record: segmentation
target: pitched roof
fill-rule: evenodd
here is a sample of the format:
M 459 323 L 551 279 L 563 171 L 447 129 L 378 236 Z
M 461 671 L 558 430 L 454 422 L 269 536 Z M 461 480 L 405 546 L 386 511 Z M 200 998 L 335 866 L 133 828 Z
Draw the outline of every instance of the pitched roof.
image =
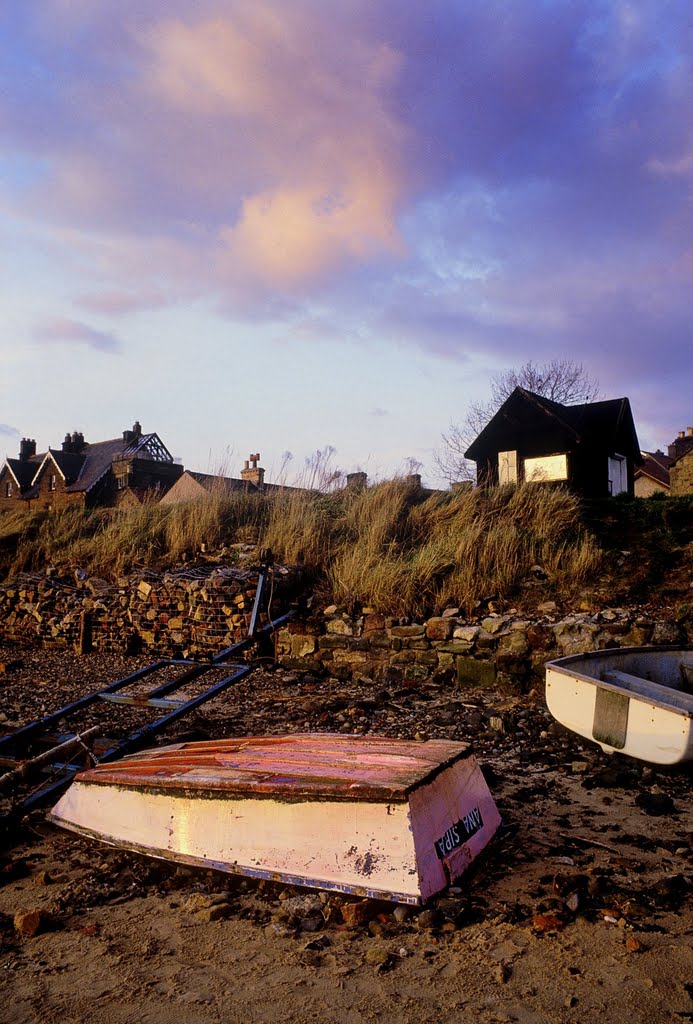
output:
M 255 489 L 254 485 L 240 479 L 236 478 L 223 477 L 219 475 L 209 474 L 190 470 L 186 470 L 185 473 L 196 481 L 208 491 L 212 491 L 218 488 L 228 491 L 244 491 L 250 488 Z
M 20 489 L 24 489 L 30 485 L 36 472 L 38 465 L 42 462 L 45 457 L 45 453 L 33 456 L 27 460 L 23 459 L 7 458 L 5 461 L 5 465 L 15 480 Z
M 121 437 L 93 443 L 85 443 L 83 449 L 78 453 L 49 448 L 45 455 L 35 457 L 39 464 L 32 460 L 33 464 L 31 482 L 35 483 L 43 466 L 47 459 L 53 461 L 66 483 L 65 491 L 69 493 L 88 492 L 109 471 L 113 462 L 125 458 L 141 458 L 164 463 L 173 462 L 173 458 L 155 433 L 149 433 L 130 440 Z
M 85 445 L 85 449 L 77 456 L 72 457 L 82 459 L 79 473 L 67 482 L 66 491 L 71 493 L 89 491 L 110 468 L 113 461 L 122 455 L 123 451 L 127 448 L 127 442 L 120 438 Z
M 670 477 L 669 468 L 674 460 L 660 451 L 654 452 L 655 453 L 642 451 L 643 465 L 637 469 L 635 476 L 637 478 L 644 475 L 649 477 L 666 487 L 670 486 Z
M 505 418 L 506 409 L 520 402 L 540 411 L 550 420 L 569 434 L 576 443 L 600 441 L 613 448 L 626 434 L 636 460 L 640 460 L 638 443 L 628 397 L 574 405 L 563 405 L 517 386 L 465 452 L 465 457 L 474 460 L 480 454 L 493 433 L 497 422 Z

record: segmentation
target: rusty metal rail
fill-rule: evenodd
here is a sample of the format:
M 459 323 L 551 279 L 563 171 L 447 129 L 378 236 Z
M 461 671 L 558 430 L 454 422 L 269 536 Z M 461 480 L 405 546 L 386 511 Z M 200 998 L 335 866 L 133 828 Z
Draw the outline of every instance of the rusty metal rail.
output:
M 59 745 L 27 757 L 27 750 L 33 744 L 55 743 L 50 732 L 53 726 L 100 702 L 142 709 L 149 708 L 167 711 L 164 715 L 117 740 L 106 751 L 90 757 L 92 763 L 110 762 L 145 745 L 171 724 L 220 694 L 253 671 L 257 664 L 233 661 L 264 636 L 268 636 L 294 615 L 293 610 L 259 628 L 258 623 L 272 562 L 271 551 L 262 552 L 261 568 L 247 636 L 203 663 L 189 659 L 161 659 L 67 705 L 0 738 L 0 764 L 11 769 L 0 777 L 1 789 L 16 789 L 33 773 L 44 770 L 50 777 L 30 793 L 13 803 L 11 810 L 0 819 L 3 824 L 56 797 L 68 786 L 83 764 L 65 763 L 62 758 L 89 753 L 83 740 L 95 738 L 100 728 L 95 727 L 84 732 L 62 735 Z M 143 694 L 126 694 L 119 692 L 157 671 L 170 666 L 188 666 L 187 671 Z M 196 696 L 176 699 L 174 693 L 210 671 L 226 670 L 228 674 Z

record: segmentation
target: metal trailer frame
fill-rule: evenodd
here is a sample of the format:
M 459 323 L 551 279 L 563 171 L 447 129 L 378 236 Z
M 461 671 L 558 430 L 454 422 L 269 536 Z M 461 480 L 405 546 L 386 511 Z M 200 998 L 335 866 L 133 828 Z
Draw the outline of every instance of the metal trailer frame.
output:
M 262 637 L 270 635 L 296 613 L 289 611 L 261 628 L 257 627 L 268 576 L 272 565 L 272 553 L 268 550 L 261 553 L 261 565 L 256 592 L 246 637 L 223 650 L 206 662 L 200 662 L 190 659 L 161 659 L 92 693 L 86 695 L 0 738 L 0 763 L 11 770 L 0 778 L 0 788 L 15 788 L 34 770 L 50 771 L 51 779 L 14 805 L 3 821 L 28 812 L 54 798 L 69 785 L 83 766 L 50 759 L 71 750 L 83 751 L 94 758 L 86 742 L 97 738 L 95 729 L 86 730 L 82 736 L 76 733 L 64 737 L 59 745 L 32 758 L 22 760 L 17 754 L 22 745 L 46 734 L 50 726 L 97 702 L 164 709 L 166 714 L 154 721 L 138 728 L 116 742 L 97 758 L 99 763 L 110 762 L 145 745 L 170 724 L 217 696 L 254 670 L 256 664 L 231 661 Z M 175 680 L 164 683 L 143 695 L 125 695 L 117 692 L 160 669 L 172 665 L 186 665 L 190 668 Z M 169 696 L 186 684 L 212 670 L 224 667 L 232 670 L 224 678 L 193 698 L 181 701 Z

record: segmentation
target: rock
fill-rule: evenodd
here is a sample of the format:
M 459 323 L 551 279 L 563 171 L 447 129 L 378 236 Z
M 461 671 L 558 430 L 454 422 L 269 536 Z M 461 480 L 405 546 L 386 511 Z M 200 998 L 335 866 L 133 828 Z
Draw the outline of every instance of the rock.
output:
M 654 645 L 677 645 L 680 641 L 680 636 L 678 626 L 674 623 L 661 621 L 656 623 L 652 635 L 651 643 Z
M 411 916 L 411 908 L 405 904 L 400 904 L 395 909 L 392 916 L 397 923 L 402 924 Z
M 421 911 L 416 919 L 416 924 L 420 930 L 430 930 L 436 928 L 441 922 L 441 914 L 436 910 L 432 908 Z
M 538 913 L 533 915 L 532 926 L 534 930 L 539 933 L 548 933 L 560 931 L 564 928 L 564 922 L 556 913 Z
M 46 886 L 52 884 L 53 880 L 50 874 L 46 871 L 41 871 L 33 876 L 33 881 L 35 885 L 40 886 Z
M 184 910 L 190 913 L 198 913 L 211 907 L 213 903 L 212 898 L 207 894 L 197 892 L 189 895 L 182 904 Z
M 426 637 L 432 640 L 438 640 L 443 641 L 448 640 L 452 632 L 453 625 L 449 618 L 440 617 L 428 619 L 425 628 L 425 633 Z
M 636 935 L 631 932 L 629 932 L 626 936 L 625 944 L 626 948 L 629 952 L 642 952 L 647 948 Z
M 322 930 L 325 924 L 325 921 L 322 913 L 317 912 L 313 913 L 310 913 L 305 916 L 300 918 L 299 921 L 301 930 L 307 932 L 318 932 Z
M 344 922 L 348 927 L 353 928 L 366 924 L 377 912 L 377 908 L 373 902 L 369 900 L 362 900 L 361 902 L 353 903 L 345 903 L 341 908 L 342 918 Z
M 354 631 L 353 626 L 351 623 L 341 618 L 334 618 L 327 622 L 326 629 L 328 633 L 340 636 L 353 636 Z
M 471 645 L 479 635 L 480 631 L 480 627 L 476 626 L 461 626 L 454 629 L 453 634 L 453 639 L 465 641 Z
M 424 637 L 425 633 L 425 629 L 424 625 L 403 625 L 401 626 L 394 626 L 390 628 L 390 632 L 391 636 L 399 638 L 413 638 Z
M 46 922 L 46 917 L 45 912 L 39 909 L 33 909 L 35 910 L 21 911 L 16 912 L 14 916 L 14 928 L 20 934 L 27 937 L 33 937 L 41 931 Z
M 558 609 L 556 602 L 551 600 L 540 603 L 537 607 L 537 612 L 542 615 L 546 615 L 555 613 Z
M 212 922 L 223 919 L 229 916 L 232 911 L 232 907 L 227 903 L 219 903 L 210 907 L 202 909 L 196 914 L 201 921 Z
M 370 946 L 367 950 L 365 956 L 366 963 L 376 966 L 382 966 L 389 962 L 391 955 L 388 950 L 381 946 Z
M 669 815 L 677 813 L 677 809 L 671 797 L 664 793 L 658 792 L 645 792 L 638 793 L 635 799 L 635 804 L 645 812 L 648 816 L 658 816 Z
M 507 617 L 496 615 L 492 616 L 489 616 L 483 619 L 481 624 L 483 629 L 488 633 L 493 635 L 499 632 L 507 623 Z

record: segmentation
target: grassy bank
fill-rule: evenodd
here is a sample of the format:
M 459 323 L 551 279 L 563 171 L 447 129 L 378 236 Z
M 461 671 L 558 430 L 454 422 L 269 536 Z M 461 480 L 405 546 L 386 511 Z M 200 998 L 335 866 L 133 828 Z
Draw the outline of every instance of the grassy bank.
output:
M 92 573 L 112 579 L 138 568 L 161 568 L 240 541 L 271 547 L 280 561 L 304 563 L 327 598 L 341 602 L 355 599 L 392 614 L 431 614 L 452 603 L 470 607 L 484 595 L 510 596 L 539 564 L 559 591 L 577 588 L 600 571 L 604 555 L 594 534 L 585 528 L 578 500 L 565 490 L 534 487 L 426 494 L 397 479 L 359 491 L 346 489 L 331 493 L 280 491 L 269 494 L 212 494 L 204 499 L 173 506 L 146 505 L 135 510 L 64 510 L 52 513 L 14 511 L 0 516 L 0 566 L 4 577 L 49 566 L 80 566 Z

